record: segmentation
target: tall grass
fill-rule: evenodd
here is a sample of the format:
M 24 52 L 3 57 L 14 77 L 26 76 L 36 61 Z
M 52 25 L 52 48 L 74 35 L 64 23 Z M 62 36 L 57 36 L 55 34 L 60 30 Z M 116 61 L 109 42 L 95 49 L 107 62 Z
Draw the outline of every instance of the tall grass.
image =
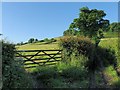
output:
M 87 88 L 88 86 L 88 79 L 89 75 L 88 72 L 85 67 L 86 61 L 88 61 L 88 57 L 84 55 L 76 55 L 76 53 L 77 52 L 72 52 L 72 54 L 68 56 L 66 56 L 70 53 L 66 53 L 65 56 L 65 57 L 62 62 L 60 62 L 57 64 L 53 66 L 40 67 L 36 68 L 35 68 L 31 71 L 34 76 L 37 76 L 37 80 L 42 82 L 44 86 L 44 87 L 48 87 L 65 88 Z M 112 87 L 119 87 L 120 80 L 112 66 L 110 65 L 108 61 L 111 60 L 111 57 L 114 53 L 112 55 L 112 52 L 108 53 L 106 52 L 113 50 L 115 51 L 116 58 L 117 57 L 118 57 L 118 39 L 106 38 L 108 39 L 105 39 L 101 40 L 100 45 L 99 43 L 100 49 L 99 47 L 100 52 L 97 53 L 98 57 L 101 60 L 105 59 L 104 60 L 107 65 L 106 66 L 104 72 L 108 78 L 108 85 Z M 98 87 L 100 87 L 104 86 L 102 79 L 103 78 L 99 75 L 101 74 L 96 74 L 96 78 Z M 43 47 L 46 48 L 47 45 L 47 49 L 51 49 L 51 46 L 52 45 L 53 45 L 52 47 L 58 47 L 58 45 L 58 44 L 46 44 L 46 46 L 44 44 Z M 36 48 L 37 45 L 33 45 L 33 47 L 31 48 L 32 44 L 30 47 L 24 46 L 20 48 L 22 49 L 38 49 L 38 47 Z M 117 59 L 118 64 L 120 65 L 120 61 Z M 74 51 L 73 48 L 71 48 L 67 50 L 72 50 Z M 91 52 L 91 49 L 87 49 L 90 50 Z M 71 43 L 72 42 L 68 43 L 71 44 Z M 38 46 L 41 47 L 41 45 Z M 69 60 L 68 61 L 68 62 L 65 61 Z M 53 46 L 56 45 L 57 45 L 57 46 Z M 109 50 L 110 48 L 111 50 Z M 55 48 L 52 48 L 53 49 Z M 79 49 L 80 51 L 80 48 Z M 107 59 L 109 60 L 106 60 Z
M 120 63 L 119 57 L 119 53 L 118 49 L 119 51 L 118 44 L 119 46 L 118 42 L 119 44 L 118 39 L 119 38 L 113 38 L 115 39 L 111 38 L 109 38 L 105 40 L 101 40 L 100 44 L 98 45 L 105 48 L 110 49 L 115 51 L 115 53 L 117 60 L 118 67 L 120 68 Z
M 119 51 L 118 47 L 119 43 L 118 45 L 119 41 L 118 43 L 118 38 L 107 38 L 109 39 L 102 40 L 99 45 L 99 46 L 110 49 L 115 51 L 115 55 L 117 59 L 117 69 L 120 70 L 120 63 L 118 49 Z M 108 82 L 110 86 L 115 87 L 120 87 L 120 76 L 119 78 L 116 72 L 113 67 L 114 66 L 109 66 L 107 67 L 106 67 L 105 71 L 104 71 L 106 75 L 108 78 Z M 120 71 L 119 72 L 120 74 Z
M 119 83 L 120 77 L 119 78 L 116 72 L 112 66 L 108 66 L 110 67 L 106 67 L 106 70 L 105 68 L 104 72 L 106 76 L 108 81 L 108 85 L 112 87 L 120 87 L 120 81 Z
M 87 73 L 86 75 L 87 71 L 84 67 L 84 65 L 82 65 L 82 61 L 84 61 L 83 59 L 87 58 L 85 56 L 81 56 L 84 58 L 75 59 L 74 57 L 69 63 L 67 63 L 63 61 L 62 61 L 57 64 L 53 66 L 40 67 L 36 68 L 33 72 L 33 75 L 38 75 L 37 78 L 37 80 L 40 80 L 44 85 L 44 87 L 61 88 L 73 88 L 88 87 L 88 77 Z

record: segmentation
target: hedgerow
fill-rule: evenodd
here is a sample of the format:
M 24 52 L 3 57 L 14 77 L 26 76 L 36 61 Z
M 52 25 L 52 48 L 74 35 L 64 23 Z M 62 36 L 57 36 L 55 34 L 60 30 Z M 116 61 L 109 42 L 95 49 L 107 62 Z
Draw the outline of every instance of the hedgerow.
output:
M 87 59 L 89 60 L 84 60 L 85 66 L 86 67 L 91 70 L 96 69 L 98 69 L 100 66 L 100 62 L 102 61 L 105 67 L 106 66 L 107 66 L 111 64 L 114 65 L 116 64 L 116 60 L 115 53 L 113 50 L 100 47 L 95 47 L 95 44 L 92 43 L 92 40 L 86 37 L 80 36 L 82 37 L 72 36 L 64 36 L 64 37 L 60 39 L 60 45 L 63 50 L 63 60 L 67 62 L 71 61 L 72 57 L 76 56 L 74 57 L 80 57 L 78 58 L 79 61 L 81 57 L 78 56 L 80 56 L 80 54 L 84 55 L 89 58 Z M 96 53 L 93 53 L 94 52 Z
M 15 58 L 16 51 L 15 46 L 16 45 L 3 41 L 2 42 L 2 79 L 3 85 L 2 85 L 4 89 L 7 88 L 21 88 L 25 87 L 24 88 L 28 87 L 32 87 L 32 83 L 31 80 L 32 80 L 26 72 L 24 68 L 23 67 L 23 61 L 24 60 Z

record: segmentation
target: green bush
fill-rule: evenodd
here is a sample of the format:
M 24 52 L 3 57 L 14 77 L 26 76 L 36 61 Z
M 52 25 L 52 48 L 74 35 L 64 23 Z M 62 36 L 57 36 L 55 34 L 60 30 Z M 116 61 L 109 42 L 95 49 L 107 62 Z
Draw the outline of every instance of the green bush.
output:
M 34 70 L 32 74 L 35 75 L 40 74 L 40 75 L 37 79 L 43 80 L 44 78 L 45 80 L 50 78 L 57 77 L 58 73 L 57 72 L 57 68 L 55 67 L 50 66 L 46 67 L 40 66 L 41 67 L 37 67 L 36 70 Z
M 50 39 L 46 38 L 43 40 L 38 41 L 41 42 L 45 42 L 45 44 L 49 44 L 53 42 L 56 42 L 57 40 L 53 38 Z
M 100 56 L 98 58 L 102 60 L 104 64 L 104 66 L 111 65 L 115 65 L 117 63 L 117 59 L 115 53 L 115 51 L 110 48 L 106 48 L 98 47 L 97 50 L 97 56 Z
M 37 76 L 37 80 L 41 81 L 43 83 L 44 87 L 53 88 L 63 88 L 74 87 L 71 85 L 77 81 L 79 81 L 84 82 L 82 83 L 86 85 L 86 83 L 84 83 L 85 78 L 87 80 L 88 78 L 86 77 L 88 77 L 86 73 L 86 70 L 83 70 L 85 69 L 79 66 L 76 66 L 72 64 L 67 64 L 63 62 L 61 62 L 55 65 L 56 66 L 52 66 L 40 67 L 36 68 L 32 74 L 33 76 Z M 73 85 L 76 87 L 78 86 Z
M 99 63 L 103 63 L 103 67 L 108 67 L 106 66 L 113 65 L 116 69 L 117 65 L 117 60 L 114 50 L 100 47 L 97 47 L 95 50 L 94 56 L 93 54 L 92 57 L 94 57 L 92 62 L 91 58 L 88 59 L 90 60 L 87 60 L 86 64 L 85 68 L 86 67 L 91 70 L 97 70 L 101 68 L 101 64 Z M 89 55 L 87 56 L 91 57 Z
M 71 66 L 63 70 L 61 75 L 66 78 L 71 78 L 73 80 L 77 80 L 79 77 L 79 80 L 84 80 L 86 76 L 86 74 L 85 70 L 80 68 L 81 67 Z
M 40 40 L 39 42 L 44 42 L 44 40 Z
M 81 54 L 86 55 L 90 55 L 91 52 L 93 48 L 93 45 L 90 39 L 85 37 L 78 37 L 66 36 L 60 39 L 60 45 L 63 50 L 63 56 L 64 54 L 63 59 L 65 58 L 66 59 L 67 55 L 69 59 L 71 55 L 78 56 Z
M 24 88 L 28 87 L 32 87 L 32 80 L 24 69 L 23 66 L 23 60 L 21 59 L 16 59 L 15 56 L 16 53 L 14 52 L 16 52 L 15 45 L 11 44 L 7 42 L 2 41 L 2 74 L 3 88 L 19 88 L 26 87 Z
M 50 42 L 56 42 L 57 40 L 53 38 L 49 39 L 52 41 Z
M 71 87 L 67 86 L 71 84 L 67 83 L 68 82 L 64 79 L 66 78 L 60 77 L 56 78 L 50 78 L 47 85 L 48 85 L 49 88 L 65 88 L 69 87 L 69 88 Z
M 48 42 L 49 40 L 50 39 L 46 38 L 45 37 L 44 42 Z
M 89 38 L 85 37 L 68 36 L 67 36 L 66 36 L 62 38 L 61 39 L 60 46 L 62 47 L 63 51 L 63 60 L 65 60 L 68 64 L 72 59 L 73 58 L 74 61 L 76 59 L 74 58 L 72 57 L 78 57 L 81 55 L 79 54 L 85 55 L 85 56 L 89 58 L 87 59 L 85 59 L 83 60 L 85 64 L 84 64 L 86 68 L 91 70 L 96 69 L 98 69 L 100 66 L 100 62 L 101 60 L 104 64 L 106 66 L 111 64 L 114 65 L 116 64 L 116 59 L 115 52 L 113 50 L 100 47 L 96 47 L 95 49 L 95 46 Z M 78 59 L 77 60 L 81 61 L 80 60 L 79 57 Z

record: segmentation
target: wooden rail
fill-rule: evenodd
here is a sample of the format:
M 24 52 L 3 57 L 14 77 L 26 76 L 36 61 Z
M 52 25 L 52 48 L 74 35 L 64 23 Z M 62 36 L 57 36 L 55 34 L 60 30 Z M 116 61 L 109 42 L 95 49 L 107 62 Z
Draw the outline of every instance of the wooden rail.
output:
M 20 57 L 24 59 L 24 64 L 25 68 L 30 68 L 39 66 L 43 65 L 41 66 L 50 65 L 56 64 L 58 61 L 61 61 L 62 55 L 62 50 L 18 50 L 16 53 L 16 57 L 20 58 Z

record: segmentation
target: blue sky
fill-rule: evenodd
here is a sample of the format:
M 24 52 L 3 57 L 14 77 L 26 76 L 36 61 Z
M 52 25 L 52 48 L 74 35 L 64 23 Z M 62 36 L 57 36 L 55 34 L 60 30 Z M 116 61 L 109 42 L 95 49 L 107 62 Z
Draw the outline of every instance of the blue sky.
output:
M 91 9 L 95 9 L 104 10 L 107 15 L 105 18 L 110 20 L 111 24 L 113 22 L 117 22 L 118 20 L 118 3 L 116 2 L 100 2 L 78 2 L 74 3 L 62 2 L 57 3 L 49 2 L 50 3 L 36 2 L 25 2 L 27 3 L 17 2 L 15 3 L 11 2 L 5 3 L 5 1 L 2 5 L 2 29 L 3 37 L 10 41 L 15 43 L 23 41 L 23 42 L 28 41 L 29 38 L 35 38 L 40 39 L 57 37 L 62 36 L 64 31 L 68 28 L 73 19 L 78 17 L 80 8 L 86 6 Z

